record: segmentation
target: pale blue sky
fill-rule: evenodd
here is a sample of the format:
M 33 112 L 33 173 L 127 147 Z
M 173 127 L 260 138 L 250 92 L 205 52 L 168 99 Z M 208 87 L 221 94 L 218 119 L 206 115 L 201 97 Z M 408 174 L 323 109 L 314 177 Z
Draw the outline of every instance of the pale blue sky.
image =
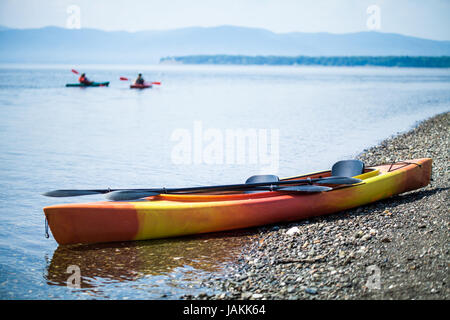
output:
M 368 30 L 366 23 L 368 18 L 367 7 L 374 4 L 379 6 L 381 10 L 381 32 L 391 32 L 438 40 L 450 40 L 450 0 L 304 0 L 149 0 L 0 0 L 0 25 L 16 28 L 33 28 L 51 25 L 65 27 L 68 18 L 67 7 L 74 4 L 81 8 L 81 27 L 108 30 L 124 30 L 128 31 L 173 29 L 182 27 L 199 26 L 233 25 L 264 28 L 276 32 L 321 32 L 344 33 Z

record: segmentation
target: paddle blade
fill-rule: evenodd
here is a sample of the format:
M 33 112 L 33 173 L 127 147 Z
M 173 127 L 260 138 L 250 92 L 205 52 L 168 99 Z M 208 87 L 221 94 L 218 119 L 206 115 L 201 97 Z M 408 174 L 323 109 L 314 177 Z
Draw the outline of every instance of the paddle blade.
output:
M 89 195 L 100 194 L 105 193 L 105 191 L 97 190 L 54 190 L 42 194 L 42 195 L 50 197 L 69 197 L 80 196 Z
M 152 196 L 158 195 L 161 193 L 153 192 L 140 191 L 128 190 L 123 190 L 119 191 L 115 191 L 108 193 L 105 197 L 110 200 L 117 201 L 121 201 L 134 200 Z
M 161 85 L 161 82 L 152 82 L 151 84 L 157 85 Z
M 125 81 L 129 81 L 129 79 L 125 77 L 120 77 L 120 80 Z
M 316 184 L 354 184 L 362 182 L 362 180 L 354 178 L 348 177 L 328 177 L 315 181 Z
M 283 187 L 275 189 L 275 191 L 297 192 L 309 192 L 313 193 L 318 192 L 323 192 L 332 190 L 332 188 L 323 186 L 307 185 L 303 185 L 299 186 L 295 186 Z
M 75 74 L 79 75 L 78 74 L 80 73 L 76 70 L 74 69 L 70 70 Z

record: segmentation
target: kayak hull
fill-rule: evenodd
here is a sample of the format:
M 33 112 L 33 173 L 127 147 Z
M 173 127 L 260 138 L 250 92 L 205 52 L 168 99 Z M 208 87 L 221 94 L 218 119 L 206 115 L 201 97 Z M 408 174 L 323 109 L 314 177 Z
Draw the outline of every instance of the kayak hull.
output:
M 152 84 L 148 83 L 143 83 L 145 84 L 134 84 L 130 85 L 130 89 L 141 89 L 152 88 Z
M 109 82 L 93 82 L 93 83 L 88 85 L 86 84 L 78 83 L 66 84 L 66 87 L 105 87 L 109 86 Z
M 79 204 L 66 204 L 51 206 L 44 208 L 45 215 L 55 240 L 60 244 L 91 243 L 140 240 L 171 237 L 244 228 L 283 222 L 294 221 L 316 216 L 329 214 L 352 208 L 373 202 L 428 185 L 430 180 L 432 160 L 425 158 L 389 165 L 384 165 L 367 168 L 363 174 L 358 177 L 364 181 L 358 185 L 337 187 L 333 191 L 305 194 L 300 194 L 277 192 L 265 192 L 249 194 L 237 193 L 221 194 L 161 195 L 150 197 L 144 201 L 124 202 L 99 202 Z M 312 178 L 330 176 L 329 170 L 317 173 L 295 177 L 296 179 L 308 177 Z

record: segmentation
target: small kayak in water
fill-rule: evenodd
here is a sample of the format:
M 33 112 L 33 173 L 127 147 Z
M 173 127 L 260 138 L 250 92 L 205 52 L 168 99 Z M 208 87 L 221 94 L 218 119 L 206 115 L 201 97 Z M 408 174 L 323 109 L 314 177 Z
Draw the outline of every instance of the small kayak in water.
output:
M 143 83 L 145 84 L 134 84 L 130 85 L 130 88 L 133 89 L 139 89 L 152 88 L 152 84 L 148 83 Z
M 280 181 L 276 183 L 298 182 L 336 176 L 360 178 L 361 183 L 349 185 L 333 185 L 331 190 L 323 192 L 313 192 L 265 191 L 257 193 L 247 193 L 243 190 L 229 191 L 220 193 L 214 192 L 159 194 L 135 201 L 110 201 L 53 205 L 44 208 L 45 215 L 54 237 L 59 244 L 92 243 L 154 239 L 230 230 L 299 220 L 333 213 L 364 205 L 402 193 L 427 186 L 431 180 L 432 158 L 423 158 L 373 166 L 365 168 L 362 162 L 356 160 L 342 161 L 335 164 L 332 169 L 273 181 Z
M 67 84 L 66 83 L 66 87 L 96 87 L 109 86 L 109 82 L 94 82 L 88 85 L 88 84 L 77 83 Z

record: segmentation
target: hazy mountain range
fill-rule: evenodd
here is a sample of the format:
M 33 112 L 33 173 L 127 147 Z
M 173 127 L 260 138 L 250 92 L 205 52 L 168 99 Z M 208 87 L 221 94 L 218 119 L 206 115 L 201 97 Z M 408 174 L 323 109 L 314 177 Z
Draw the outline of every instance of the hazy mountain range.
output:
M 450 56 L 450 41 L 437 41 L 390 33 L 370 32 L 363 32 L 344 34 L 294 32 L 290 33 L 274 33 L 264 29 L 230 26 L 218 27 L 194 27 L 163 31 L 144 31 L 136 32 L 114 31 L 105 31 L 90 29 L 71 30 L 57 27 L 48 27 L 36 29 L 15 29 L 0 27 L 0 62 L 72 63 L 157 63 L 160 58 L 168 56 L 225 54 L 230 55 L 325 56 Z

